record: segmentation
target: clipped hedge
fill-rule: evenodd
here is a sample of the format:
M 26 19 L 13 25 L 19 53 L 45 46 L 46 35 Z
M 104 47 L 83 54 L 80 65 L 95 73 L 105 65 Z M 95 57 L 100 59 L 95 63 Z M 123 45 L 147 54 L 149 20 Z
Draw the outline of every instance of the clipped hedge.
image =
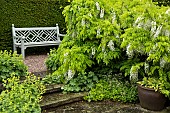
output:
M 162 6 L 160 5 L 169 6 L 170 6 L 170 0 L 153 0 L 153 2 L 158 2 L 158 5 Z
M 65 0 L 21 0 L 0 0 L 0 24 L 0 50 L 6 50 L 4 49 L 11 50 L 12 48 L 12 44 L 13 42 L 11 34 L 11 25 L 14 24 L 15 24 L 16 27 L 34 27 L 39 26 L 37 27 L 44 26 L 55 26 L 56 23 L 58 23 L 60 28 L 60 32 L 63 33 L 66 31 L 65 22 L 62 12 L 64 7 L 70 3 Z

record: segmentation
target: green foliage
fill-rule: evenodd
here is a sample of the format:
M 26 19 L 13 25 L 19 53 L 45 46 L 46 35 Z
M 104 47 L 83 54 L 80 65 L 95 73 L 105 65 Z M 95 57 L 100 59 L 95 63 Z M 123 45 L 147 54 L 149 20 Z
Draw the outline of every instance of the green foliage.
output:
M 65 81 L 65 77 L 63 75 L 55 76 L 51 74 L 48 75 L 47 75 L 42 79 L 42 83 L 49 85 L 50 84 L 63 84 Z
M 64 38 L 58 50 L 52 51 L 49 56 L 47 62 L 48 67 L 52 70 L 57 70 L 52 74 L 55 75 L 73 76 L 77 73 L 82 73 L 90 71 L 93 71 L 94 68 L 99 67 L 99 68 L 104 67 L 111 68 L 114 72 L 121 73 L 127 77 L 129 76 L 131 81 L 134 83 L 145 76 L 153 76 L 157 77 L 167 85 L 167 90 L 169 86 L 169 73 L 170 39 L 169 41 L 170 33 L 170 11 L 169 7 L 164 6 L 160 7 L 154 3 L 150 0 L 125 0 L 87 0 L 89 1 L 81 0 L 76 0 L 71 2 L 71 4 L 64 9 L 63 14 L 65 15 L 65 19 L 67 27 L 67 34 Z
M 92 88 L 89 93 L 86 97 L 83 98 L 86 100 L 91 101 L 95 101 L 109 99 L 116 101 L 127 102 L 136 102 L 137 100 L 137 90 L 136 86 L 132 85 L 127 82 L 122 82 L 122 81 L 115 78 L 114 79 L 106 80 L 101 80 L 96 84 L 95 88 Z
M 6 51 L 0 51 L 0 82 L 4 79 L 5 79 L 9 78 L 12 73 L 15 73 L 16 76 L 26 76 L 27 74 L 27 68 L 23 61 L 22 56 L 18 56 L 15 51 L 14 53 L 10 52 L 9 52 L 5 50 Z
M 0 0 L 1 7 L 0 10 L 0 22 L 1 20 L 0 27 L 0 50 L 11 50 L 12 48 L 12 44 L 13 44 L 11 36 L 12 36 L 12 28 L 11 30 L 12 24 L 15 24 L 16 27 L 36 27 L 47 26 L 47 27 L 51 26 L 55 26 L 56 23 L 58 23 L 60 28 L 60 32 L 63 33 L 65 33 L 66 29 L 64 18 L 62 14 L 63 8 L 69 4 L 70 3 L 65 0 L 22 0 Z
M 13 76 L 4 81 L 4 85 L 6 89 L 4 92 L 3 90 L 0 96 L 0 111 L 4 113 L 41 113 L 40 103 L 39 105 L 39 103 L 42 97 L 41 98 L 41 94 L 43 94 L 45 90 L 43 89 L 45 88 L 38 77 L 37 79 L 36 76 L 30 75 L 26 77 L 26 81 L 25 79 L 21 84 L 19 78 L 20 77 Z
M 169 83 L 166 81 L 162 80 L 158 78 L 152 77 L 147 77 L 149 78 L 144 77 L 143 80 L 138 82 L 138 84 L 139 84 L 145 87 L 152 88 L 156 91 L 158 91 L 165 95 L 166 97 L 170 97 L 170 90 L 169 92 L 170 88 L 170 83 Z
M 98 1 L 90 0 L 86 1 L 82 0 L 76 1 L 76 0 L 71 2 L 71 5 L 67 6 L 63 12 L 67 26 L 67 34 L 62 41 L 62 42 L 57 51 L 54 50 L 50 52 L 50 54 L 46 63 L 48 68 L 52 70 L 58 70 L 53 73 L 54 75 L 67 74 L 70 69 L 74 75 L 74 73 L 83 73 L 87 71 L 87 68 L 89 68 L 100 63 L 103 63 L 103 65 L 107 65 L 112 61 L 116 61 L 120 56 L 121 55 L 119 46 L 120 44 L 119 36 L 120 32 L 120 29 L 115 20 L 115 23 L 112 19 L 113 15 L 112 4 L 115 3 L 111 1 L 107 1 L 99 0 Z M 98 3 L 101 9 L 101 13 L 100 10 L 96 8 L 96 3 Z
M 94 87 L 98 80 L 98 76 L 93 73 L 94 72 L 88 72 L 90 73 L 85 73 L 81 75 L 79 73 L 77 77 L 76 76 L 69 81 L 68 82 L 63 88 L 64 91 L 67 92 L 77 92 L 84 91 L 88 91 L 92 88 Z
M 124 30 L 124 34 L 120 36 L 123 40 L 121 44 L 121 47 L 125 49 L 129 59 L 140 58 L 143 56 L 143 59 L 138 62 L 133 64 L 131 67 L 130 74 L 130 78 L 133 80 L 137 81 L 138 75 L 142 76 L 151 77 L 152 77 L 152 79 L 148 78 L 148 79 L 145 78 L 144 80 L 146 84 L 144 85 L 147 86 L 154 87 L 156 91 L 157 90 L 159 89 L 161 93 L 165 94 L 168 98 L 169 97 L 170 91 L 169 92 L 170 86 L 169 82 L 170 82 L 169 76 L 170 54 L 169 49 L 170 51 L 170 39 L 169 41 L 170 33 L 170 21 L 169 23 L 170 17 L 170 11 L 169 7 L 163 7 L 165 6 L 160 7 L 156 5 L 151 2 L 146 2 L 147 4 L 143 6 L 144 10 L 139 11 L 138 14 L 134 16 L 134 22 L 129 27 Z M 137 12 L 132 8 L 126 13 L 132 13 Z M 157 82 L 156 87 L 155 84 L 156 80 Z

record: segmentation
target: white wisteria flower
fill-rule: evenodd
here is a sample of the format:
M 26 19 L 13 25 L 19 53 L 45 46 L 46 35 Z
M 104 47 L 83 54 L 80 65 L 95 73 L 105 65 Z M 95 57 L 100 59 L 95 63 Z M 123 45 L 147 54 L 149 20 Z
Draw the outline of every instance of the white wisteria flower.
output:
M 63 56 L 68 56 L 68 52 L 67 52 L 63 54 L 65 55 Z
M 165 36 L 170 37 L 170 31 L 169 30 L 165 30 L 164 33 Z
M 149 63 L 147 62 L 145 62 L 144 67 L 145 73 L 149 73 Z
M 67 73 L 68 77 L 67 75 L 67 80 L 71 80 L 69 79 L 73 78 L 74 74 L 72 70 L 69 69 Z
M 114 43 L 112 40 L 110 40 L 107 46 L 111 49 L 110 50 L 114 51 L 115 50 Z
M 112 19 L 112 25 L 116 19 L 116 13 L 114 11 L 113 13 L 112 16 L 113 14 Z
M 97 28 L 97 36 L 100 35 L 100 29 L 101 31 L 100 27 L 98 30 Z
M 141 24 L 141 22 L 140 21 L 145 18 L 141 16 L 139 16 L 136 20 L 133 26 L 140 26 Z
M 92 55 L 95 55 L 95 47 L 92 47 Z
M 166 14 L 170 14 L 170 9 L 169 9 L 164 13 Z
M 102 52 L 105 52 L 105 48 L 106 47 L 102 46 Z
M 83 27 L 85 25 L 85 21 L 86 20 L 82 19 L 81 24 Z
M 95 3 L 96 5 L 97 10 L 101 11 L 100 10 L 100 6 L 98 2 Z
M 130 50 L 131 45 L 129 43 L 128 46 L 126 48 L 126 52 L 129 58 L 132 58 L 134 54 L 133 50 Z
M 120 38 L 120 36 L 118 34 L 114 37 L 119 38 Z
M 156 23 L 157 22 L 153 21 L 151 23 L 151 32 L 153 35 L 156 31 Z
M 135 69 L 133 65 L 130 70 L 130 80 L 133 84 L 134 83 L 138 81 L 138 69 Z
M 163 59 L 165 58 L 161 58 L 160 61 L 160 67 L 163 68 L 164 68 L 164 67 L 167 62 Z
M 88 16 L 92 17 L 92 14 L 90 13 L 89 12 Z
M 103 18 L 104 16 L 104 9 L 101 9 L 100 16 L 100 18 Z
M 158 37 L 159 33 L 160 34 L 162 27 L 162 25 L 158 26 L 158 27 L 154 35 L 154 38 Z

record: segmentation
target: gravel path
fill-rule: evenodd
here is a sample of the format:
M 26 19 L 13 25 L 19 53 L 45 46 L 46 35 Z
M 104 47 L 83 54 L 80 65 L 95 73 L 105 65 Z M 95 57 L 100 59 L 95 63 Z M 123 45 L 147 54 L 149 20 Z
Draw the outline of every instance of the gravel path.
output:
M 45 66 L 45 61 L 47 57 L 47 54 L 43 54 L 41 55 L 32 55 L 26 56 L 25 60 L 24 58 L 24 62 L 28 67 L 28 71 L 32 73 L 38 72 L 42 72 L 47 71 L 46 64 Z

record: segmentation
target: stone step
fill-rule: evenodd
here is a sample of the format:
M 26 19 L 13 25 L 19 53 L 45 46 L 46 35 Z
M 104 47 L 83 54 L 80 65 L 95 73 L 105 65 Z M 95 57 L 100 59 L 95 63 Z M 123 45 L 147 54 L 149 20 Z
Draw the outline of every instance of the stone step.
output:
M 55 93 L 63 91 L 61 89 L 61 87 L 64 85 L 62 84 L 55 84 L 51 85 L 46 85 L 46 92 L 42 95 L 46 95 L 50 93 Z
M 70 103 L 80 101 L 84 98 L 83 97 L 87 95 L 87 92 L 84 92 L 80 93 L 70 93 L 66 94 L 60 93 L 53 93 L 45 95 L 44 95 L 42 100 L 40 104 L 42 109 L 43 110 L 56 107 Z

